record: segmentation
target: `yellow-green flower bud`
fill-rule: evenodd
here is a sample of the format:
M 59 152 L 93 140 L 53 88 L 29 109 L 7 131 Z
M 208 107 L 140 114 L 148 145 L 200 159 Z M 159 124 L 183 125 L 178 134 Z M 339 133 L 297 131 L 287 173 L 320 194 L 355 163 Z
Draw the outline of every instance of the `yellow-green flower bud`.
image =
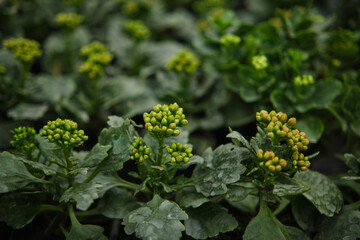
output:
M 73 13 L 60 13 L 56 16 L 55 20 L 58 25 L 66 29 L 71 31 L 75 29 L 84 19 L 84 17 L 80 15 Z
M 253 56 L 252 59 L 252 65 L 253 65 L 255 69 L 260 70 L 264 69 L 268 67 L 268 61 L 266 57 L 267 56 L 261 55 L 256 55 L 258 56 Z
M 150 31 L 147 26 L 145 26 L 143 22 L 136 20 L 127 20 L 124 27 L 125 31 L 133 38 L 137 40 L 140 40 L 148 38 L 150 35 Z
M 238 44 L 241 42 L 241 38 L 238 36 L 232 34 L 229 34 L 222 36 L 220 40 L 221 45 L 228 47 L 240 45 Z
M 3 43 L 3 47 L 6 49 L 10 50 L 14 55 L 14 57 L 22 62 L 26 63 L 30 63 L 34 61 L 34 60 L 42 55 L 42 51 L 40 49 L 40 44 L 36 41 L 23 38 L 10 38 L 12 39 L 5 40 Z
M 195 55 L 188 50 L 183 50 L 174 56 L 167 62 L 166 67 L 169 70 L 173 70 L 179 72 L 183 72 L 191 74 L 192 73 L 197 69 L 200 64 L 200 62 L 195 56 Z

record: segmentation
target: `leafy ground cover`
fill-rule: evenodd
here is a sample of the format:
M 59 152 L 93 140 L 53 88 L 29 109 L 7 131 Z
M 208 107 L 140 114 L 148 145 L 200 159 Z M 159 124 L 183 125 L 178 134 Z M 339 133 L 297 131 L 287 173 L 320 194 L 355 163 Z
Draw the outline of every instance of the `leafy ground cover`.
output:
M 0 228 L 10 240 L 32 235 L 34 239 L 133 239 L 242 239 L 359 239 L 360 108 L 359 75 L 359 9 L 357 0 L 341 1 L 273 1 L 179 0 L 173 1 L 151 0 L 41 0 L 17 1 L 0 1 L 0 162 Z

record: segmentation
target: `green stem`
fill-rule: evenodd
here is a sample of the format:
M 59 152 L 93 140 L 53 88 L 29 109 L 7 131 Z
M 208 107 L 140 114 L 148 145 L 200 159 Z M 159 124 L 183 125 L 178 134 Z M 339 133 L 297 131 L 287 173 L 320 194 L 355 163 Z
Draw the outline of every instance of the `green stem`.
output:
M 41 204 L 40 207 L 40 211 L 54 211 L 64 213 L 64 211 L 61 207 L 53 205 L 45 204 Z
M 72 225 L 80 225 L 80 223 L 77 219 L 74 211 L 73 206 L 72 204 L 68 204 L 68 211 Z
M 67 166 L 67 173 L 68 173 L 73 170 L 74 166 L 70 159 L 71 153 L 72 152 L 72 148 L 65 148 L 67 149 L 63 149 L 63 151 L 65 158 Z M 67 176 L 69 185 L 71 185 L 74 181 L 74 175 L 70 175 L 68 174 Z
M 63 233 L 66 238 L 67 238 L 69 234 L 64 228 L 61 224 L 60 227 L 60 229 L 62 233 Z
M 160 138 L 159 140 L 158 138 L 159 144 L 158 154 L 157 165 L 160 166 L 162 165 L 163 152 L 164 144 L 164 138 Z
M 27 78 L 29 74 L 30 70 L 30 65 L 31 67 L 30 63 L 26 63 L 22 62 L 22 70 L 20 82 L 19 86 L 21 90 L 22 89 L 25 87 Z
M 83 183 L 88 183 L 94 179 L 100 171 L 98 170 L 100 169 L 95 169 L 90 175 Z
M 91 210 L 83 212 L 79 211 L 76 211 L 75 214 L 76 216 L 83 217 L 90 216 L 99 215 L 100 213 L 99 209 L 91 209 Z

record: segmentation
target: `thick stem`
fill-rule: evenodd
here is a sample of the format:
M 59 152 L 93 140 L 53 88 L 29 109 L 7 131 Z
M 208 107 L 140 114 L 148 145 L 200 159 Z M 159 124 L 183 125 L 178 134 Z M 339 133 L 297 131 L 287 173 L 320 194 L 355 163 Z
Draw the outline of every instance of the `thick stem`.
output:
M 158 154 L 157 165 L 160 166 L 162 165 L 163 152 L 164 144 L 164 138 L 160 138 L 159 140 L 158 138 L 159 145 Z
M 70 159 L 71 154 L 72 152 L 72 148 L 66 148 L 68 149 L 64 149 L 63 151 L 65 158 L 67 166 L 67 172 L 68 182 L 70 186 L 74 181 L 74 175 L 69 175 L 69 172 L 73 170 L 74 168 L 74 166 Z
M 95 169 L 83 183 L 88 183 L 94 179 L 97 175 L 99 172 L 99 170 L 97 169 Z
M 64 213 L 64 211 L 61 207 L 47 204 L 41 204 L 40 207 L 40 211 L 54 211 Z

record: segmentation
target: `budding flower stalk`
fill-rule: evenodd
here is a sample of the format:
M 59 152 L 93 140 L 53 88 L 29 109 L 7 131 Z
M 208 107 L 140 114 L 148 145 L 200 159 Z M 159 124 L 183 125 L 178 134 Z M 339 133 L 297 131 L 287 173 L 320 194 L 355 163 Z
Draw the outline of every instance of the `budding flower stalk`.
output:
M 252 57 L 252 65 L 253 65 L 255 69 L 260 70 L 262 70 L 268 67 L 268 60 L 266 56 L 264 55 L 257 55 Z
M 182 72 L 190 74 L 196 71 L 200 64 L 200 61 L 196 58 L 194 54 L 188 50 L 183 50 L 174 56 L 167 62 L 166 67 L 169 70 L 173 70 L 177 72 Z
M 304 87 L 314 84 L 314 80 L 313 76 L 309 75 L 304 75 L 300 76 L 296 76 L 294 79 L 294 83 L 296 87 Z
M 141 163 L 145 161 L 147 159 L 153 155 L 150 153 L 150 149 L 143 143 L 142 138 L 138 137 L 134 137 L 134 140 L 132 144 L 133 148 L 132 149 L 130 158 L 133 160 L 139 161 Z
M 125 22 L 124 28 L 127 33 L 134 39 L 137 40 L 142 40 L 148 38 L 150 35 L 150 31 L 147 26 L 144 25 L 142 21 L 134 20 L 129 20 Z
M 50 142 L 54 142 L 60 145 L 60 146 L 68 148 L 77 147 L 83 144 L 87 139 L 88 141 L 88 136 L 85 135 L 83 130 L 78 130 L 78 124 L 71 120 L 58 118 L 54 121 L 50 121 L 45 125 L 40 133 L 40 136 L 48 137 L 47 138 Z
M 180 163 L 182 162 L 187 163 L 193 155 L 192 152 L 192 148 L 185 144 L 183 145 L 180 143 L 172 143 L 171 146 L 166 145 L 166 151 L 170 154 L 171 158 L 171 163 Z
M 81 24 L 83 22 L 84 18 L 83 16 L 73 13 L 60 13 L 56 16 L 55 20 L 57 24 L 67 30 L 72 31 L 77 28 L 77 26 Z
M 36 41 L 28 39 L 22 38 L 10 38 L 12 39 L 5 40 L 3 43 L 3 47 L 6 49 L 10 50 L 14 55 L 14 57 L 24 63 L 30 63 L 34 61 L 34 60 L 42 55 L 42 51 L 40 49 L 40 44 Z
M 222 45 L 226 47 L 237 46 L 241 42 L 241 38 L 238 36 L 232 34 L 228 34 L 223 36 L 222 36 L 220 40 L 221 45 Z
M 177 136 L 181 133 L 178 127 L 187 126 L 188 122 L 185 118 L 185 114 L 183 114 L 183 109 L 179 107 L 177 103 L 167 105 L 166 104 L 162 105 L 159 104 L 153 107 L 153 111 L 149 113 L 144 113 L 143 117 L 145 124 L 145 129 L 148 130 L 151 135 L 157 138 L 165 138 L 173 136 Z
M 11 146 L 15 148 L 20 152 L 24 154 L 29 156 L 36 148 L 35 144 L 35 140 L 36 132 L 34 128 L 25 126 L 21 126 L 11 131 L 13 134 L 14 140 L 10 141 Z

